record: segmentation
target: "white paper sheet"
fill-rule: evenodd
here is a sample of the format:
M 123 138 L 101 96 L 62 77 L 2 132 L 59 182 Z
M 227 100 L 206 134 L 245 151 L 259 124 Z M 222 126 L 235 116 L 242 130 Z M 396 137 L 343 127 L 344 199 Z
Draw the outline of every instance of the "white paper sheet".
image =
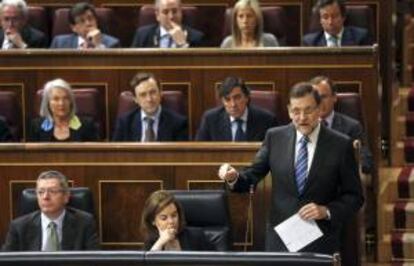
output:
M 300 217 L 299 214 L 295 214 L 278 225 L 273 228 L 280 237 L 290 252 L 296 252 L 309 244 L 324 235 L 314 220 L 305 220 Z

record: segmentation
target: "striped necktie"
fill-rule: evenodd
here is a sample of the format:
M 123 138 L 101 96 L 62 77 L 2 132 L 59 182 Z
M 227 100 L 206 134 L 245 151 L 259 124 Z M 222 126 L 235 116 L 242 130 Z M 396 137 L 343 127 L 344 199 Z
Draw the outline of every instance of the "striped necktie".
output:
M 309 140 L 307 136 L 303 136 L 299 142 L 299 146 L 296 163 L 295 166 L 295 175 L 296 179 L 297 187 L 299 194 L 302 194 L 303 190 L 305 186 L 308 173 L 307 169 L 308 167 L 308 157 L 307 144 Z

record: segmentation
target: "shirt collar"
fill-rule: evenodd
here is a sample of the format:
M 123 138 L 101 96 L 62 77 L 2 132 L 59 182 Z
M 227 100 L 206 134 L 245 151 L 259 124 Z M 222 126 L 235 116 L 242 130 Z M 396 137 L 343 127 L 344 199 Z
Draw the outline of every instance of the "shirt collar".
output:
M 158 121 L 159 119 L 162 107 L 161 105 L 160 105 L 154 115 L 148 115 L 144 112 L 142 108 L 141 109 L 141 120 L 144 121 L 146 117 L 153 119 L 154 121 Z
M 341 42 L 344 30 L 344 27 L 342 27 L 341 31 L 335 36 L 333 37 L 336 37 L 338 41 L 339 44 L 341 44 Z M 329 40 L 331 36 L 334 36 L 330 34 L 325 31 L 324 30 L 324 35 L 326 40 Z
M 320 130 L 320 124 L 319 122 L 312 132 L 308 135 L 309 141 L 311 143 L 315 145 L 316 145 L 318 138 L 318 137 Z M 296 130 L 296 137 L 297 135 L 296 141 L 296 145 L 297 145 L 304 135 L 300 132 L 301 131 Z
M 322 120 L 325 120 L 328 124 L 329 129 L 332 125 L 334 116 L 334 110 L 332 110 L 332 111 L 327 117 Z
M 246 107 L 244 113 L 238 118 L 237 119 L 240 119 L 244 122 L 247 122 L 248 112 L 248 107 Z M 236 120 L 236 119 L 235 117 L 231 116 L 230 117 L 230 121 L 233 122 Z
M 50 222 L 52 222 L 52 221 L 56 223 L 58 231 L 59 230 L 61 230 L 63 226 L 63 220 L 66 213 L 66 211 L 64 208 L 62 212 L 56 219 L 53 220 L 48 217 L 42 212 L 41 215 L 41 220 L 42 230 L 46 230 Z
M 171 35 L 169 33 L 164 27 L 160 26 L 160 37 L 162 37 L 166 35 Z

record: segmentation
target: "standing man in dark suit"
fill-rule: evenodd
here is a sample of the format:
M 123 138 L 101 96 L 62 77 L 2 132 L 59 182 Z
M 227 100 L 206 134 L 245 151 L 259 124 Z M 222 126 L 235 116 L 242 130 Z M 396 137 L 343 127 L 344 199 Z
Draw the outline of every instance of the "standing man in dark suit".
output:
M 96 49 L 115 48 L 120 47 L 120 43 L 118 39 L 112 36 L 102 33 L 99 29 L 97 15 L 93 5 L 85 2 L 81 2 L 74 5 L 69 12 L 69 23 L 73 33 L 71 34 L 65 34 L 56 36 L 52 41 L 51 48 L 61 48 L 84 49 Z
M 28 214 L 17 218 L 11 222 L 5 243 L 2 249 L 4 251 L 48 251 L 71 250 L 95 250 L 99 249 L 99 245 L 95 222 L 92 215 L 86 212 L 72 208 L 66 207 L 70 197 L 67 179 L 63 174 L 57 171 L 45 171 L 40 174 L 37 180 L 36 187 L 37 200 L 40 210 Z
M 320 117 L 325 126 L 338 131 L 350 137 L 354 141 L 359 141 L 361 144 L 360 154 L 361 162 L 361 169 L 364 174 L 368 174 L 372 173 L 374 163 L 372 154 L 369 147 L 366 135 L 360 122 L 344 114 L 334 111 L 334 107 L 337 100 L 336 91 L 336 87 L 330 78 L 323 76 L 317 76 L 310 81 L 318 92 L 321 98 Z
M 161 86 L 152 73 L 137 73 L 133 78 L 130 83 L 134 93 L 137 106 L 135 109 L 118 117 L 113 138 L 114 141 L 139 141 L 143 142 L 154 141 L 188 141 L 188 135 L 187 119 L 181 115 L 165 107 L 161 107 Z
M 45 34 L 38 30 L 28 25 L 28 8 L 26 2 L 23 0 L 3 0 L 0 4 L 0 20 L 1 24 L 0 35 L 0 39 L 1 49 L 15 49 L 38 48 L 45 48 L 48 46 Z
M 250 104 L 250 90 L 241 78 L 231 76 L 226 78 L 218 89 L 218 93 L 223 105 L 206 111 L 203 116 L 200 127 L 197 133 L 196 140 L 201 141 L 262 141 L 268 128 L 277 126 L 278 122 L 275 116 L 269 112 Z
M 131 47 L 149 47 L 172 48 L 178 48 L 197 47 L 203 45 L 204 34 L 201 32 L 188 26 L 182 24 L 182 9 L 181 0 L 155 0 L 155 14 L 158 24 L 154 24 L 143 26 L 137 29 L 135 33 Z
M 340 249 L 340 230 L 344 223 L 357 212 L 363 202 L 362 190 L 356 162 L 354 157 L 351 139 L 344 135 L 320 125 L 319 121 L 320 105 L 320 97 L 310 83 L 298 83 L 290 90 L 288 109 L 292 124 L 271 129 L 267 132 L 266 137 L 251 166 L 239 172 L 228 164 L 221 165 L 218 176 L 226 181 L 232 190 L 239 192 L 248 192 L 251 186 L 255 187 L 270 171 L 272 176 L 272 194 L 266 232 L 266 250 L 273 251 L 288 251 L 273 227 L 284 221 L 296 213 L 304 220 L 314 220 L 323 233 L 322 236 L 300 250 L 300 252 L 317 252 L 331 255 Z
M 344 0 L 318 0 L 314 7 L 314 11 L 318 16 L 323 30 L 305 35 L 303 38 L 303 42 L 304 46 L 325 46 L 329 47 L 348 46 L 355 46 L 372 45 L 372 40 L 369 32 L 365 29 L 352 26 L 343 26 L 346 18 L 346 10 Z

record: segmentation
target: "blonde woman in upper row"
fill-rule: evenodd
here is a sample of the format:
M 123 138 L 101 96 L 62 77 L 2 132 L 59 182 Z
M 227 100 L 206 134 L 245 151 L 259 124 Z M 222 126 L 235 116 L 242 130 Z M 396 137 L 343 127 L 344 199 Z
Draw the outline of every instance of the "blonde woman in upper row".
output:
M 257 0 L 239 0 L 235 5 L 232 14 L 232 34 L 226 37 L 223 41 L 221 45 L 222 48 L 242 48 L 265 47 L 279 46 L 277 39 L 273 34 L 263 32 L 263 18 L 259 3 Z

